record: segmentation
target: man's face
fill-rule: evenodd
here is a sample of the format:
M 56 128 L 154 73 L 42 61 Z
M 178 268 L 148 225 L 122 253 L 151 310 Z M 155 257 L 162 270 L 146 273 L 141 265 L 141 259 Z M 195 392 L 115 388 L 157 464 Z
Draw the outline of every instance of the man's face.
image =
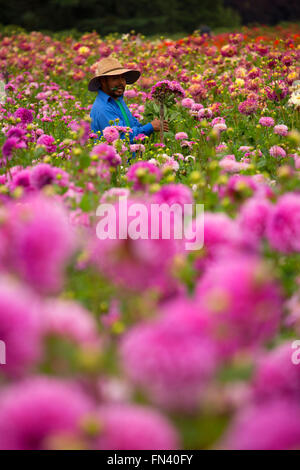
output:
M 114 98 L 117 98 L 123 95 L 125 90 L 126 84 L 126 80 L 124 75 L 116 75 L 112 76 L 102 77 L 101 82 L 101 88 L 105 93 Z

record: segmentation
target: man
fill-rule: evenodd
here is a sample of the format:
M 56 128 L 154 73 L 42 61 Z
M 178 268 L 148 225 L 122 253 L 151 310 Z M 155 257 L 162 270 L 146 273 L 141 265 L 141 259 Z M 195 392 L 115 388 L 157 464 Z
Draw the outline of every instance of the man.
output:
M 90 115 L 92 119 L 91 126 L 93 132 L 97 133 L 98 131 L 102 132 L 104 128 L 112 125 L 109 121 L 114 121 L 115 125 L 130 127 L 132 131 L 130 134 L 130 142 L 133 143 L 135 137 L 139 134 L 144 134 L 148 136 L 160 130 L 160 120 L 156 119 L 142 126 L 137 119 L 133 117 L 126 104 L 123 98 L 123 94 L 125 90 L 126 84 L 132 84 L 136 82 L 140 76 L 140 72 L 136 70 L 124 68 L 116 59 L 108 57 L 96 63 L 96 76 L 90 80 L 88 87 L 89 91 L 98 92 L 97 96 L 92 107 Z M 169 130 L 168 123 L 164 120 L 163 128 L 166 132 Z M 118 123 L 115 119 L 119 119 Z

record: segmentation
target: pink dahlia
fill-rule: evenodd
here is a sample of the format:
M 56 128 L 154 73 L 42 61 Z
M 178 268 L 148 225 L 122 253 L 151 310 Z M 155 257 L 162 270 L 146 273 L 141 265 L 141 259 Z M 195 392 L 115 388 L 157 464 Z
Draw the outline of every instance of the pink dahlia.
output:
M 52 184 L 54 182 L 55 178 L 55 174 L 54 169 L 51 165 L 44 163 L 40 163 L 38 164 L 32 168 L 30 180 L 32 186 L 36 189 L 41 189 L 46 185 Z
M 205 322 L 198 314 L 198 309 L 188 302 L 180 300 L 172 303 L 161 318 L 152 322 L 142 323 L 128 331 L 123 338 L 120 351 L 124 370 L 134 383 L 145 390 L 150 399 L 166 408 L 190 411 L 198 407 L 206 388 L 216 369 L 216 349 L 214 343 L 205 333 Z
M 121 404 L 111 404 L 109 405 L 102 405 L 99 409 L 98 414 L 101 425 L 101 431 L 100 435 L 95 442 L 95 448 L 102 450 L 174 450 L 179 448 L 179 437 L 176 431 L 170 422 L 159 412 L 146 406 Z
M 260 124 L 265 127 L 270 127 L 274 126 L 274 119 L 270 117 L 261 117 L 259 121 L 259 125 Z
M 20 118 L 22 123 L 23 124 L 27 124 L 32 122 L 33 120 L 33 112 L 30 110 L 23 108 L 19 108 L 15 111 L 14 116 L 16 118 Z
M 297 400 L 300 395 L 300 367 L 292 362 L 292 355 L 295 350 L 291 347 L 292 341 L 286 341 L 286 342 L 272 350 L 265 353 L 257 360 L 255 373 L 252 379 L 252 386 L 254 398 L 257 401 L 270 401 L 271 399 L 284 398 L 290 399 L 293 398 Z
M 251 100 L 249 99 L 241 103 L 240 104 L 238 107 L 239 112 L 242 114 L 246 115 L 250 115 L 256 112 L 258 108 L 258 102 L 255 100 Z
M 120 156 L 117 152 L 114 147 L 105 143 L 104 143 L 94 146 L 90 153 L 91 157 L 93 155 L 99 156 L 97 157 L 104 162 L 109 164 L 109 166 L 111 166 L 115 167 L 121 164 L 122 161 Z
M 282 125 L 276 125 L 274 128 L 274 133 L 281 136 L 287 136 L 288 132 L 288 127 L 286 125 L 280 124 Z
M 272 157 L 278 158 L 282 158 L 286 157 L 286 153 L 284 149 L 282 147 L 275 145 L 269 149 L 269 152 Z
M 196 292 L 199 307 L 209 313 L 210 331 L 213 337 L 217 342 L 221 354 L 230 355 L 236 352 L 241 348 L 252 348 L 274 337 L 278 329 L 282 311 L 282 300 L 279 288 L 274 280 L 267 266 L 257 257 L 239 255 L 230 259 L 222 258 L 209 266 L 197 285 Z
M 42 134 L 37 140 L 37 145 L 45 148 L 46 152 L 51 153 L 55 152 L 57 148 L 55 144 L 55 140 L 54 137 L 51 136 L 46 134 Z
M 111 143 L 118 139 L 119 138 L 119 134 L 118 130 L 114 127 L 112 126 L 110 126 L 103 129 L 103 135 L 106 141 L 110 143 Z
M 92 346 L 99 347 L 99 335 L 97 329 L 97 325 L 93 315 L 78 303 L 72 301 L 54 300 L 48 300 L 44 305 L 43 312 L 44 334 L 49 335 L 56 335 L 60 337 L 65 338 L 79 345 Z
M 299 252 L 300 250 L 300 195 L 296 193 L 286 193 L 278 199 L 277 203 L 273 209 L 268 221 L 266 233 L 268 239 L 272 247 L 284 253 Z
M 5 278 L 1 278 L 0 289 L 0 339 L 5 343 L 6 364 L 0 366 L 0 373 L 11 375 L 22 375 L 27 370 L 29 366 L 35 364 L 40 357 L 41 353 L 41 329 L 40 306 L 37 300 L 33 294 L 22 287 Z
M 63 442 L 65 436 L 77 438 L 80 430 L 80 422 L 92 409 L 90 402 L 75 384 L 68 383 L 61 380 L 47 377 L 35 377 L 19 383 L 5 387 L 1 392 L 0 425 L 0 450 L 41 450 L 51 448 L 55 438 Z
M 291 450 L 298 449 L 300 445 L 300 408 L 298 402 L 294 401 L 281 400 L 278 400 L 250 406 L 240 412 L 230 425 L 218 448 L 238 450 Z
M 158 182 L 161 178 L 161 173 L 158 167 L 152 163 L 145 161 L 142 161 L 135 163 L 128 168 L 126 175 L 128 181 L 133 182 L 133 189 L 138 190 L 142 189 L 146 189 L 149 183 L 153 183 Z
M 243 231 L 244 235 L 254 241 L 260 240 L 265 234 L 267 224 L 270 214 L 272 210 L 272 205 L 267 199 L 256 196 L 247 200 L 243 205 L 240 210 L 238 221 L 239 225 Z
M 5 235 L 9 241 L 9 248 L 6 254 L 8 266 L 15 271 L 25 280 L 35 288 L 42 291 L 55 291 L 62 286 L 64 268 L 75 248 L 74 234 L 66 213 L 64 209 L 58 202 L 39 196 L 25 198 L 22 203 L 11 204 L 7 222 L 3 228 Z

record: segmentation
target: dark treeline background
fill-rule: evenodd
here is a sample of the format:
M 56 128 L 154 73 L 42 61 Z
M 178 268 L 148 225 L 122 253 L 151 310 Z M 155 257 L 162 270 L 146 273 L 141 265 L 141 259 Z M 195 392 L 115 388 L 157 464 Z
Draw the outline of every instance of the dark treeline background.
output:
M 0 0 L 0 24 L 5 25 L 18 25 L 28 30 L 58 31 L 75 29 L 82 32 L 95 30 L 101 35 L 117 32 L 126 34 L 132 30 L 148 35 L 183 32 L 190 33 L 197 29 L 204 24 L 212 28 L 229 27 L 237 27 L 241 24 L 260 23 L 271 25 L 286 21 L 296 21 L 300 19 L 300 0 L 179 0 L 83 0 L 50 0 L 46 1 L 28 0 Z

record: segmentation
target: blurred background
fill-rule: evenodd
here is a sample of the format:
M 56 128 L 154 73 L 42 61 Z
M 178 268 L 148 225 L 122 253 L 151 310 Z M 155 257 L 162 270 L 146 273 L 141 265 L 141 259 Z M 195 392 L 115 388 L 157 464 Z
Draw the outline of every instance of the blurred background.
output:
M 300 0 L 261 0 L 257 2 L 250 0 L 188 0 L 151 0 L 111 0 L 107 2 L 96 0 L 52 0 L 43 2 L 35 0 L 22 0 L 14 1 L 0 0 L 0 26 L 20 26 L 28 30 L 38 30 L 43 32 L 58 31 L 82 32 L 96 30 L 101 36 L 111 33 L 128 33 L 133 30 L 146 35 L 187 33 L 191 33 L 205 25 L 219 32 L 228 28 L 234 29 L 244 25 L 251 25 L 258 24 L 273 25 L 290 21 L 294 23 L 300 20 Z

